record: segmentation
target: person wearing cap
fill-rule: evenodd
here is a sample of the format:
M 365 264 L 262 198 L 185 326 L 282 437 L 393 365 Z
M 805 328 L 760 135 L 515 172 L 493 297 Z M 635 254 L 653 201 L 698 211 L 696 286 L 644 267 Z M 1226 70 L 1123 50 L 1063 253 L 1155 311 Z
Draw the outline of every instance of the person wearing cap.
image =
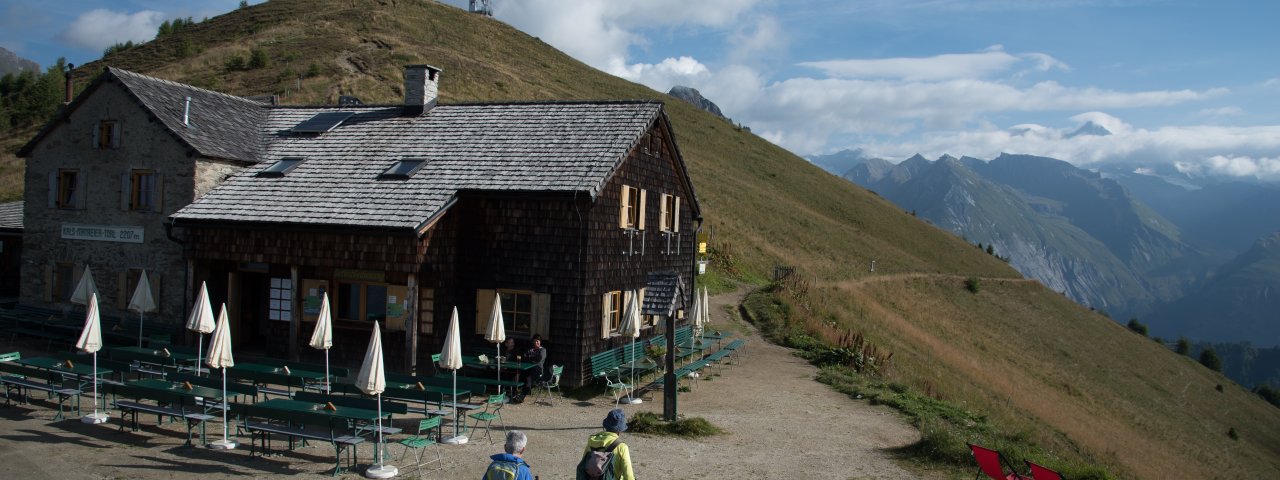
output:
M 491 457 L 492 462 L 486 470 L 483 480 L 513 479 L 518 480 L 534 480 L 528 464 L 523 460 L 523 454 L 527 445 L 527 436 L 519 430 L 514 430 L 507 433 L 504 448 L 505 453 L 492 455 Z
M 614 457 L 613 464 L 615 477 L 620 480 L 634 480 L 635 478 L 629 452 L 628 446 L 620 441 L 620 434 L 627 429 L 625 413 L 620 409 L 615 408 L 608 413 L 602 423 L 604 431 L 595 434 L 589 437 L 583 456 L 587 455 L 594 449 L 604 449 L 617 442 L 613 450 Z

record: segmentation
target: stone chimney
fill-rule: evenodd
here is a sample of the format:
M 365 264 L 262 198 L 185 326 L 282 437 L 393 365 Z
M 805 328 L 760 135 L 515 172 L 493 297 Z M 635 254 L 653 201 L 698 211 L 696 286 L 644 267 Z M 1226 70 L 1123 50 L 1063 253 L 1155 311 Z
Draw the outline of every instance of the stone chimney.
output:
M 438 92 L 438 86 L 441 70 L 435 67 L 423 64 L 424 65 L 409 65 L 405 66 L 404 80 L 405 84 L 405 100 L 406 114 L 413 115 L 423 115 L 437 104 Z

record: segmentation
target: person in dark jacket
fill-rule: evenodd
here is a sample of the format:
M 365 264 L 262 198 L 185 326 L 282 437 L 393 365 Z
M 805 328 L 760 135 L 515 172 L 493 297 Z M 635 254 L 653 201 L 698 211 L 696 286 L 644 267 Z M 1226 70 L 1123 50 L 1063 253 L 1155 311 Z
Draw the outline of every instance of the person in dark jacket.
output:
M 523 394 L 527 395 L 531 392 L 533 385 L 542 380 L 544 373 L 544 366 L 547 354 L 546 350 L 542 345 L 540 335 L 534 335 L 532 340 L 533 344 L 531 348 L 525 353 L 524 361 L 535 364 L 527 373 Z

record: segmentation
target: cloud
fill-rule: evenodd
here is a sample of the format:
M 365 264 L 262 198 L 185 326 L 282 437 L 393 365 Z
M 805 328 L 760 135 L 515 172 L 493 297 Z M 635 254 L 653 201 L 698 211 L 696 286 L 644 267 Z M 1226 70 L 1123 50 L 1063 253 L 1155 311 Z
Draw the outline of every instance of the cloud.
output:
M 164 19 L 161 12 L 150 10 L 139 11 L 131 14 L 104 9 L 96 9 L 81 14 L 62 32 L 56 38 L 69 46 L 101 50 L 114 44 L 129 41 L 144 42 L 154 38 L 158 28 Z
M 1220 117 L 1239 116 L 1244 115 L 1244 111 L 1240 107 L 1232 106 L 1225 106 L 1227 107 L 1209 108 L 1198 110 L 1198 115 L 1209 117 Z
M 1101 112 L 1094 111 L 1080 114 L 1070 117 L 1070 120 L 1083 124 L 1087 122 L 1091 122 L 1100 125 L 1105 128 L 1113 134 L 1124 134 L 1133 131 L 1133 127 L 1120 119 L 1111 115 Z
M 1046 54 L 1036 53 L 1014 55 L 1004 51 L 1001 46 L 997 45 L 979 53 L 943 54 L 930 57 L 903 57 L 879 59 L 850 59 L 803 62 L 797 65 L 818 69 L 831 77 L 850 79 L 898 79 L 910 81 L 921 81 L 988 78 L 998 73 L 1006 72 L 1019 64 L 1030 63 L 1029 71 L 1046 71 L 1054 69 L 1067 69 L 1066 64 Z
M 701 26 L 721 28 L 737 24 L 740 18 L 755 7 L 762 0 L 706 0 L 691 2 L 684 0 L 654 0 L 646 2 L 627 2 L 608 0 L 529 0 L 516 2 L 494 2 L 495 16 L 530 34 L 541 38 L 577 59 L 602 70 L 627 64 L 630 48 L 644 45 L 647 39 L 636 31 L 647 29 L 695 26 Z
M 746 22 L 740 27 L 729 35 L 727 42 L 733 49 L 728 56 L 730 61 L 734 63 L 752 62 L 762 55 L 766 56 L 783 50 L 787 43 L 787 38 L 779 22 L 771 16 L 758 16 L 751 22 Z
M 1280 180 L 1280 157 L 1272 158 L 1257 158 L 1245 156 L 1235 156 L 1213 155 L 1200 164 L 1181 162 L 1176 164 L 1179 170 L 1185 173 L 1206 173 L 1242 177 L 1254 177 L 1269 180 Z
M 664 92 L 674 85 L 688 85 L 696 83 L 696 79 L 707 76 L 710 72 L 707 67 L 692 57 L 684 56 L 677 58 L 668 58 L 657 64 L 646 64 L 640 63 L 628 65 L 622 63 L 620 59 L 606 69 L 612 74 L 638 82 Z

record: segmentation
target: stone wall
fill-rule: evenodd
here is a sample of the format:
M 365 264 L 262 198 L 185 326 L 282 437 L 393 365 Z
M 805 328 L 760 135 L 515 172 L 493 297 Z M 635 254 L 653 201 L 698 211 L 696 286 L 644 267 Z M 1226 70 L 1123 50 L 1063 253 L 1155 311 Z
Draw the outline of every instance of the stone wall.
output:
M 71 307 L 53 288 L 59 264 L 74 264 L 76 280 L 84 266 L 91 266 L 99 292 L 102 311 L 105 316 L 137 315 L 123 311 L 132 293 L 124 286 L 129 269 L 145 269 L 152 280 L 159 311 L 147 317 L 179 323 L 185 316 L 184 285 L 185 263 L 182 246 L 169 238 L 165 228 L 168 216 L 193 200 L 197 162 L 187 147 L 158 122 L 115 81 L 106 81 L 90 92 L 65 121 L 59 121 L 29 155 L 25 177 L 25 219 L 23 265 L 24 278 L 19 301 L 23 304 L 69 311 Z M 160 201 L 156 211 L 134 211 L 129 206 L 131 172 L 136 169 L 153 170 L 157 176 L 156 194 Z M 57 208 L 50 199 L 57 191 L 55 180 L 59 169 L 77 169 L 84 200 L 72 208 Z M 69 233 L 74 237 L 87 237 L 121 231 L 142 232 L 142 243 L 137 243 L 68 237 L 63 228 L 72 226 L 90 227 Z M 120 132 L 117 147 L 97 148 L 96 133 L 102 120 L 116 120 Z M 218 162 L 201 161 L 212 166 L 204 169 L 204 176 L 226 177 L 222 170 L 232 168 Z M 95 231 L 94 226 L 112 227 Z M 212 186 L 204 180 L 205 190 Z

